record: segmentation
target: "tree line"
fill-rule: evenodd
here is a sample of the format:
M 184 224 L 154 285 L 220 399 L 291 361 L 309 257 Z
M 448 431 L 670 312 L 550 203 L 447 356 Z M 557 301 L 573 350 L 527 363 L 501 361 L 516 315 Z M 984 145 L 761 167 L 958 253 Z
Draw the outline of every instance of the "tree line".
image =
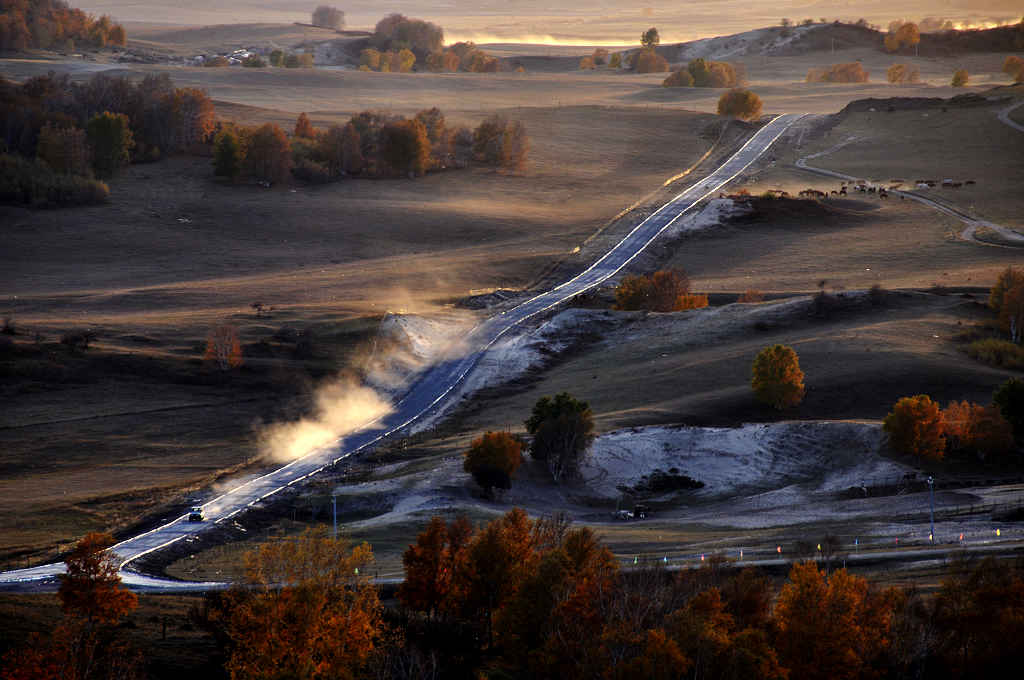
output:
M 214 128 L 214 105 L 204 91 L 194 88 L 176 88 L 167 74 L 149 75 L 136 83 L 127 78 L 97 74 L 84 83 L 73 83 L 67 75 L 50 74 L 33 77 L 18 85 L 0 78 L 0 151 L 3 155 L 0 191 L 3 201 L 33 205 L 59 205 L 104 201 L 110 190 L 94 178 L 109 179 L 129 162 L 152 162 L 169 153 L 181 153 L 204 143 Z
M 72 8 L 63 0 L 0 0 L 0 50 L 59 49 L 67 52 L 83 48 L 100 49 L 109 46 L 123 46 L 127 43 L 125 29 L 105 14 L 97 18 L 76 8 Z
M 403 555 L 404 577 L 394 606 L 385 606 L 370 576 L 374 556 L 369 546 L 331 537 L 322 526 L 295 536 L 267 541 L 247 554 L 244 583 L 229 590 L 209 592 L 188 618 L 212 636 L 231 679 L 437 678 L 644 679 L 820 679 L 1012 677 L 1024 658 L 1024 572 L 1010 561 L 954 559 L 935 594 L 927 597 L 912 588 L 879 587 L 836 566 L 835 556 L 794 563 L 780 587 L 756 568 L 741 569 L 714 555 L 699 569 L 670 572 L 654 562 L 626 570 L 590 528 L 573 526 L 563 515 L 532 519 L 518 508 L 477 527 L 464 518 L 431 518 Z M 50 634 L 38 635 L 4 655 L 0 679 L 12 680 L 137 678 L 143 674 L 143 651 L 125 639 L 123 624 L 137 606 L 137 599 L 121 585 L 113 555 L 101 551 L 113 541 L 110 537 L 91 533 L 70 553 L 58 593 L 64 616 Z
M 312 183 L 324 183 L 347 177 L 416 177 L 435 170 L 465 167 L 472 161 L 509 171 L 518 171 L 525 167 L 529 150 L 529 139 L 524 124 L 496 115 L 487 118 L 474 130 L 459 126 L 449 126 L 443 113 L 437 107 L 421 111 L 411 118 L 379 111 L 365 111 L 352 117 L 345 125 L 332 125 L 324 131 L 315 129 L 306 113 L 300 114 L 291 137 L 272 122 L 256 128 L 224 123 L 219 125 L 214 137 L 214 175 L 234 180 L 245 177 L 268 183 L 284 182 L 290 176 Z

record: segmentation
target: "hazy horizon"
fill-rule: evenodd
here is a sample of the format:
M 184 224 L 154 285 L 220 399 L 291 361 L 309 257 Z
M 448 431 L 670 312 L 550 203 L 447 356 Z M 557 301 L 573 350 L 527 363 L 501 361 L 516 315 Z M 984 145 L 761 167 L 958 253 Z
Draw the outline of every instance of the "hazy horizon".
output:
M 796 22 L 805 18 L 855 20 L 862 18 L 884 26 L 894 19 L 936 17 L 978 25 L 1019 19 L 1022 11 L 1018 0 L 904 0 L 886 1 L 820 0 L 815 2 L 754 0 L 696 0 L 684 6 L 664 0 L 561 2 L 557 6 L 538 0 L 481 0 L 470 2 L 427 3 L 420 0 L 400 0 L 337 2 L 326 1 L 346 12 L 348 28 L 369 29 L 384 15 L 397 12 L 439 23 L 445 30 L 447 41 L 470 39 L 480 42 L 556 42 L 564 44 L 630 44 L 637 42 L 639 34 L 649 26 L 658 26 L 664 42 L 676 42 L 732 33 L 778 24 L 784 16 Z M 324 0 L 238 0 L 232 3 L 214 3 L 185 0 L 181 2 L 122 0 L 72 0 L 71 4 L 95 14 L 109 14 L 119 21 L 182 25 L 202 25 L 248 23 L 286 23 L 308 21 L 313 8 Z

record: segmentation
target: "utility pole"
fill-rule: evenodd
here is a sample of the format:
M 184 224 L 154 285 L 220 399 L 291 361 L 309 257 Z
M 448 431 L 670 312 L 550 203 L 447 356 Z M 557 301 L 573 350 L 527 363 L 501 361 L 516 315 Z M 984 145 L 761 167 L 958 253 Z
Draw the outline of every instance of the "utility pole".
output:
M 930 504 L 930 534 L 929 536 L 930 542 L 934 543 L 934 478 L 929 475 L 927 482 L 929 486 Z
M 332 535 L 333 539 L 337 540 L 337 516 L 336 495 L 332 495 L 333 522 L 333 526 Z

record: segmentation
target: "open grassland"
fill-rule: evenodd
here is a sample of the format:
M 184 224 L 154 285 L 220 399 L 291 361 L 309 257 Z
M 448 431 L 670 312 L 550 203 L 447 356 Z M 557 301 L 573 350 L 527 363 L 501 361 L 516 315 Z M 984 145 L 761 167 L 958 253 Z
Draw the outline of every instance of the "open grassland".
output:
M 129 168 L 113 183 L 111 205 L 70 211 L 1 210 L 5 226 L 3 314 L 14 318 L 30 356 L 5 359 L 5 407 L 2 420 L 4 482 L 0 545 L 13 564 L 46 554 L 88 530 L 121 528 L 215 477 L 218 471 L 242 467 L 256 455 L 255 425 L 296 414 L 311 380 L 345 367 L 358 347 L 374 337 L 376 320 L 386 311 L 423 311 L 475 290 L 525 286 L 625 207 L 700 157 L 713 141 L 702 136 L 711 118 L 704 115 L 590 107 L 517 110 L 531 132 L 534 147 L 528 171 L 510 176 L 476 168 L 433 174 L 419 180 L 357 180 L 320 187 L 272 190 L 214 183 L 207 159 L 181 158 Z M 225 320 L 237 325 L 248 359 L 240 375 L 222 381 L 198 364 L 209 328 Z M 271 338 L 282 327 L 316 330 L 312 376 Z M 56 341 L 68 329 L 95 328 L 100 339 L 84 358 L 72 358 Z M 257 316 L 249 306 L 256 301 L 275 308 L 268 316 Z M 291 115 L 263 110 L 265 118 L 289 124 Z M 34 333 L 45 336 L 41 347 L 32 350 Z M 251 112 L 235 108 L 241 120 Z

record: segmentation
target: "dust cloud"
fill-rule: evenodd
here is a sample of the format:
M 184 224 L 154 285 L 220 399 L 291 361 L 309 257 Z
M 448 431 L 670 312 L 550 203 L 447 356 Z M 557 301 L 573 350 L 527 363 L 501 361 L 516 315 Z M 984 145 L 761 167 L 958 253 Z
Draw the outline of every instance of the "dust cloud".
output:
M 324 384 L 318 388 L 315 394 L 315 406 L 311 414 L 296 421 L 269 425 L 260 432 L 260 452 L 265 458 L 278 462 L 291 461 L 348 435 L 365 429 L 375 421 L 391 413 L 393 409 L 390 401 L 368 386 L 361 385 L 348 377 Z

